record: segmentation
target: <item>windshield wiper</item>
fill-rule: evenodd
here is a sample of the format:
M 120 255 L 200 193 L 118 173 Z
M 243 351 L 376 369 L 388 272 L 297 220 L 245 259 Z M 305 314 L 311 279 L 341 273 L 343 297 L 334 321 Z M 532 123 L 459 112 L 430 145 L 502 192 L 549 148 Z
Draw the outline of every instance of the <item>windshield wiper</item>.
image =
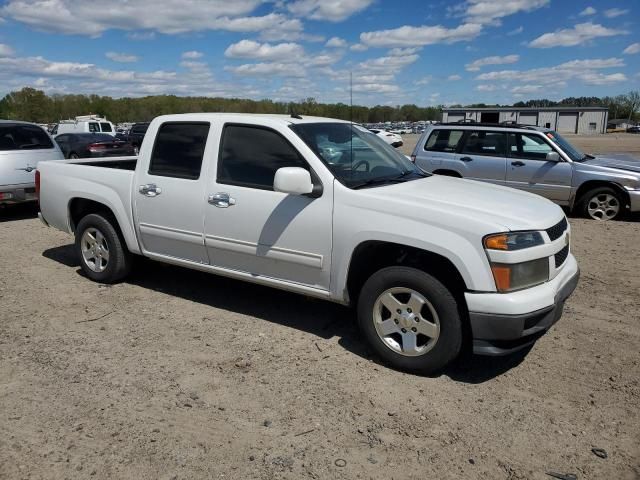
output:
M 428 177 L 428 175 L 418 171 L 414 170 L 408 170 L 403 172 L 397 176 L 391 177 L 383 177 L 373 178 L 351 186 L 352 189 L 358 189 L 363 187 L 370 186 L 378 184 L 393 183 L 401 183 L 407 181 L 406 177 L 412 174 L 418 175 L 422 178 Z

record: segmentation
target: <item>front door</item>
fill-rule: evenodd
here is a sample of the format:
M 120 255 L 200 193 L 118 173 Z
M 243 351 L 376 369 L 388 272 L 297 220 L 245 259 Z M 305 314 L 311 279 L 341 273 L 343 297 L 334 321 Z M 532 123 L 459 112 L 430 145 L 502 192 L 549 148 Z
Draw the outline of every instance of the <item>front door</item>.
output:
M 298 140 L 292 132 L 289 139 L 274 130 L 249 124 L 226 124 L 221 132 L 220 148 L 215 171 L 208 180 L 208 201 L 205 213 L 205 241 L 211 264 L 223 268 L 300 284 L 325 290 L 329 289 L 330 264 L 332 240 L 332 218 L 333 184 L 324 184 L 321 197 L 286 194 L 273 191 L 273 181 L 276 170 L 282 167 L 300 167 L 312 170 L 294 145 Z
M 464 137 L 456 155 L 458 170 L 464 178 L 486 181 L 494 184 L 504 185 L 506 172 L 506 135 L 502 132 L 498 132 L 479 130 L 477 131 L 467 131 Z
M 138 234 L 144 254 L 164 256 L 206 264 L 208 259 L 204 245 L 203 226 L 204 207 L 206 203 L 205 189 L 207 180 L 201 171 L 203 159 L 207 151 L 207 142 L 210 126 L 209 122 L 165 122 L 159 126 L 158 131 L 150 133 L 150 138 L 155 138 L 149 164 L 146 168 L 137 170 L 134 186 L 134 204 Z
M 546 160 L 548 153 L 556 151 L 541 135 L 521 133 L 509 133 L 509 159 L 507 167 L 507 186 L 524 190 L 541 195 L 562 205 L 567 205 L 571 194 L 572 168 L 571 164 L 563 160 L 555 161 Z

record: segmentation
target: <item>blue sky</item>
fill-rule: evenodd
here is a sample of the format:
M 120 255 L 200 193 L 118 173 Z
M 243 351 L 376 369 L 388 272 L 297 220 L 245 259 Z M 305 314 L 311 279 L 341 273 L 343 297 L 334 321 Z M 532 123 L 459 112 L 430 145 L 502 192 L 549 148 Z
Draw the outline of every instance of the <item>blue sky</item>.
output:
M 507 104 L 532 98 L 559 99 L 570 96 L 601 96 L 625 93 L 640 86 L 640 3 L 636 0 L 599 1 L 563 0 L 469 0 L 447 1 L 329 0 L 111 0 L 97 3 L 84 0 L 10 0 L 0 3 L 0 95 L 28 85 L 53 93 L 93 93 L 117 97 L 161 94 L 222 96 L 289 101 L 312 97 L 321 102 L 349 102 L 349 78 L 352 71 L 354 104 L 411 104 L 426 105 L 481 102 Z

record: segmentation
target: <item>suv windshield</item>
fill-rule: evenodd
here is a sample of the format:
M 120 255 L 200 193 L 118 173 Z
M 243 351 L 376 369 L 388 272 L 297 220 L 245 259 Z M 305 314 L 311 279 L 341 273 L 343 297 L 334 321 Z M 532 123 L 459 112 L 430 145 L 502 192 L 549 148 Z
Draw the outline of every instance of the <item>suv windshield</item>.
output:
M 9 124 L 0 124 L 0 151 L 28 149 L 49 149 L 54 147 L 50 138 L 46 132 L 38 126 L 25 124 Z
M 326 164 L 338 180 L 349 188 L 358 188 L 411 180 L 427 176 L 406 157 L 371 132 L 360 126 L 347 123 L 304 123 L 291 126 L 292 130 L 313 150 L 321 161 Z
M 550 131 L 545 134 L 552 140 L 574 161 L 578 162 L 583 161 L 588 157 L 581 151 L 575 147 L 564 138 L 555 131 Z

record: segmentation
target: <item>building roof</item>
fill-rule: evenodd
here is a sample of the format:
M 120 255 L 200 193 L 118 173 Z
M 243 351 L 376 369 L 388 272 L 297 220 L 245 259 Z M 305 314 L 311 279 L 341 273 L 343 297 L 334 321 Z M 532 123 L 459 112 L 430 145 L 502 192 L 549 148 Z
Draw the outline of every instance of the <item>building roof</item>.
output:
M 529 111 L 533 112 L 540 111 L 570 111 L 574 112 L 589 111 L 605 111 L 609 109 L 606 107 L 582 107 L 560 106 L 554 107 L 465 107 L 443 108 L 443 112 L 456 112 L 479 111 L 495 112 L 506 111 L 510 112 L 513 111 Z

